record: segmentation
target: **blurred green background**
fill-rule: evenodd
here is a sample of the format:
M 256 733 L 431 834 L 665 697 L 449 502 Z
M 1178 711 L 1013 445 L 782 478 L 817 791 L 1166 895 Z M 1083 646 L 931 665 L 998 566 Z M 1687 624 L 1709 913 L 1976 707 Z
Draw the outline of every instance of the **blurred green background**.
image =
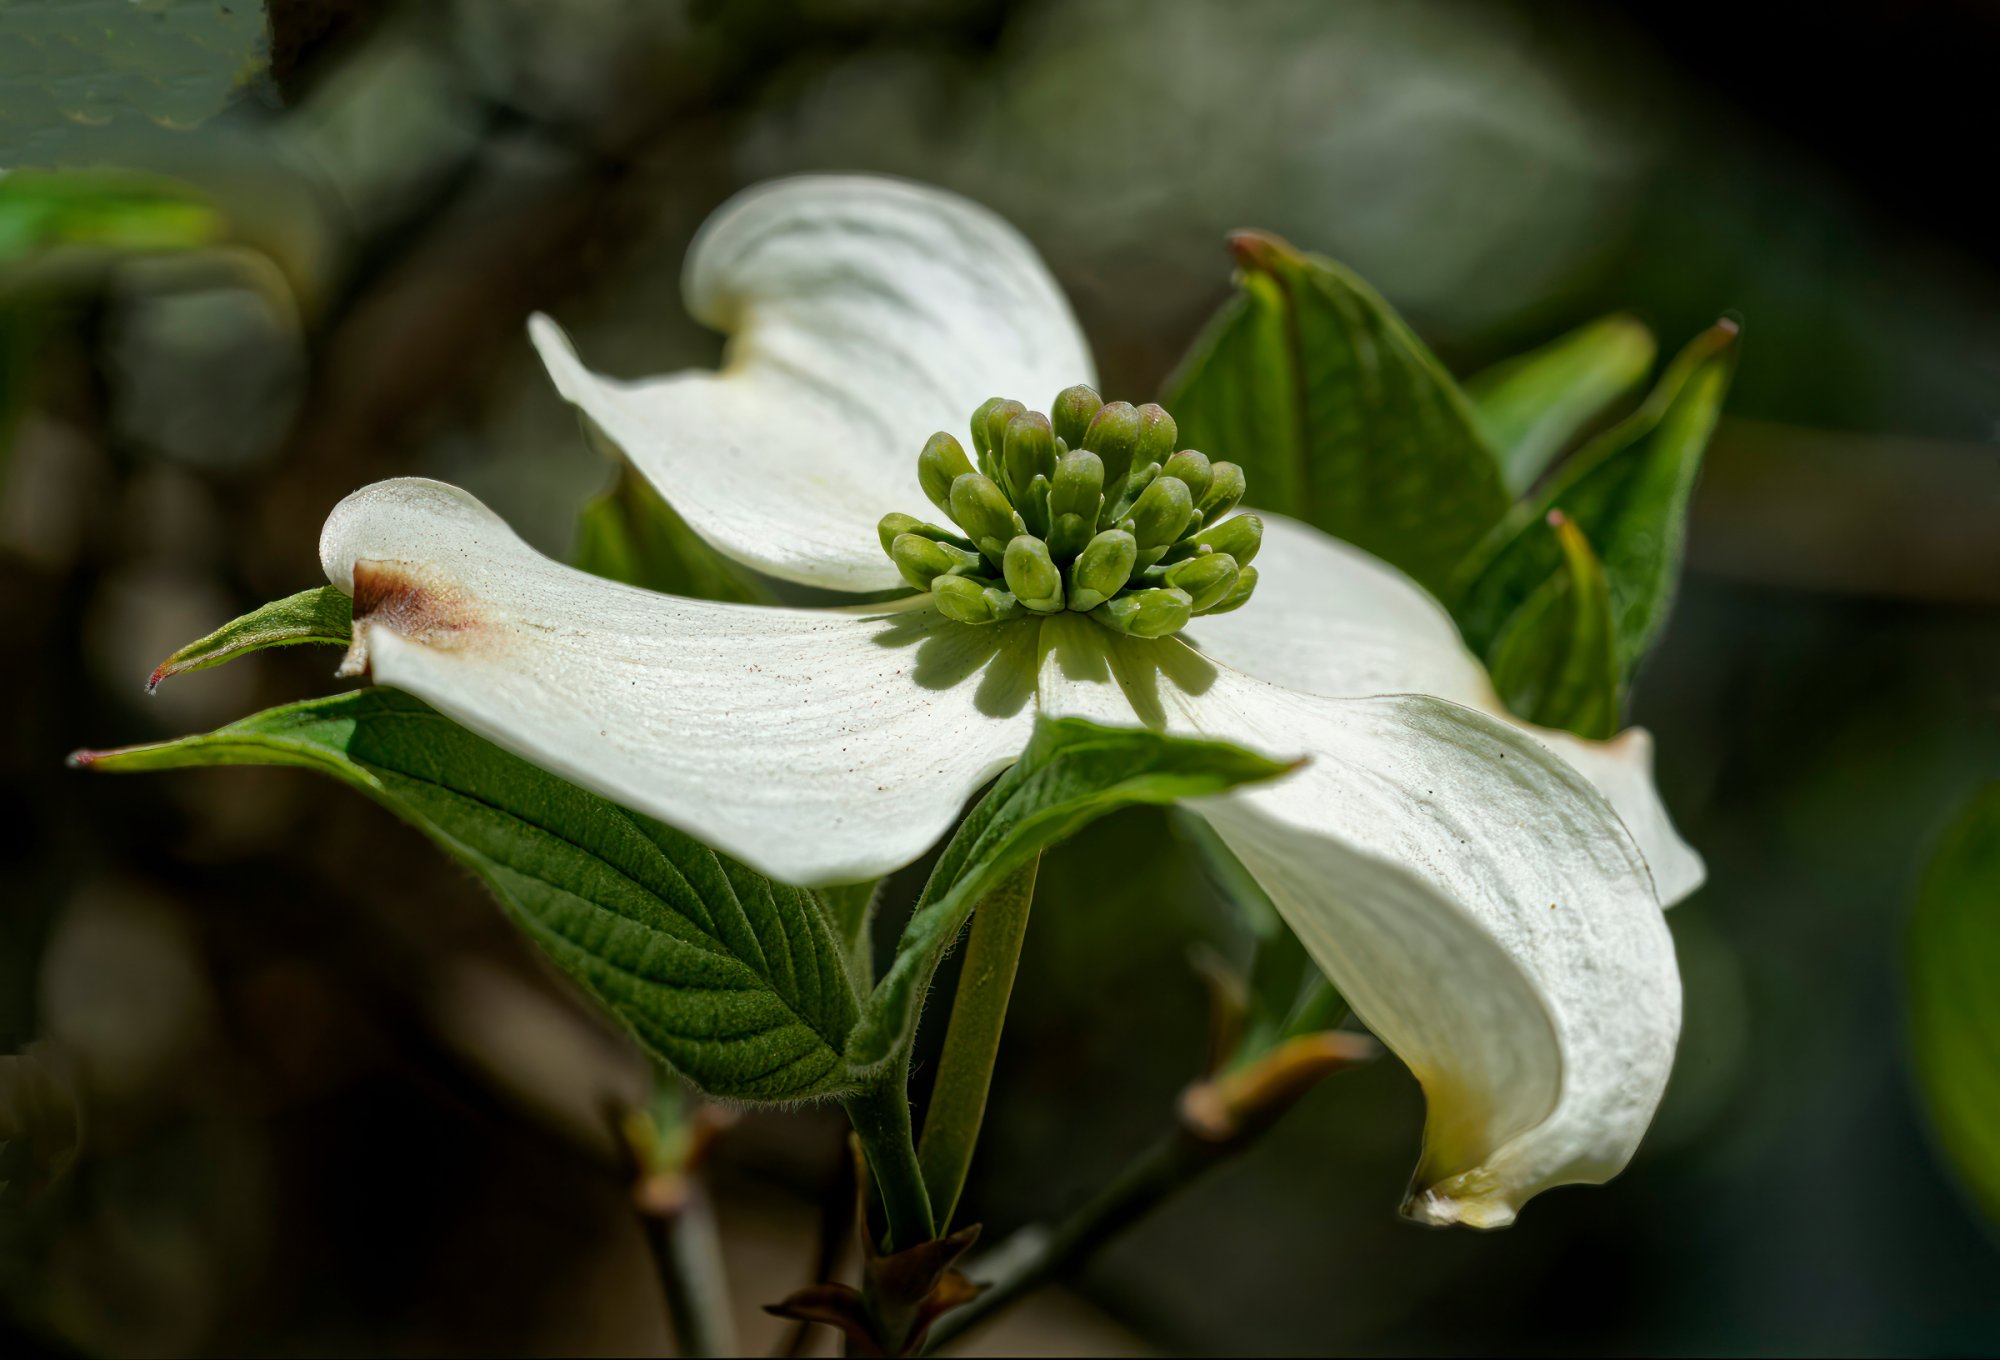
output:
M 677 270 L 693 228 L 738 186 L 794 170 L 882 170 L 942 184 L 993 205 L 1033 238 L 1072 295 L 1112 396 L 1148 397 L 1230 286 L 1224 231 L 1261 226 L 1353 265 L 1463 374 L 1615 308 L 1635 311 L 1670 349 L 1725 312 L 1744 324 L 1742 368 L 1693 509 L 1688 580 L 1633 714 L 1656 733 L 1667 802 L 1710 864 L 1710 885 L 1671 915 L 1687 987 L 1687 1029 L 1666 1106 L 1632 1169 L 1609 1189 L 1552 1192 L 1502 1235 L 1424 1232 L 1394 1217 L 1420 1133 L 1419 1093 L 1392 1061 L 1326 1083 L 1252 1153 L 1206 1180 L 982 1344 L 1058 1353 L 1597 1352 L 1988 1353 L 2000 1347 L 2000 1240 L 1947 1172 L 1926 1130 L 1906 1051 L 1902 939 L 1917 872 L 1949 815 L 2000 768 L 2000 265 L 1977 164 L 2000 11 L 1988 2 L 1835 5 L 1782 21 L 1726 6 L 935 0 L 570 1 L 0 0 L 0 167 L 127 166 L 174 178 L 213 205 L 181 249 L 132 253 L 100 240 L 48 254 L 0 233 L 0 885 L 1 1274 L 11 1346 L 97 1354 L 661 1350 L 660 1296 L 602 1111 L 645 1085 L 644 1064 L 513 936 L 473 882 L 380 810 L 296 772 L 241 770 L 94 782 L 62 769 L 68 749 L 179 734 L 336 686 L 327 654 L 270 653 L 144 694 L 159 659 L 244 608 L 316 583 L 317 526 L 339 495 L 372 478 L 415 471 L 466 485 L 551 553 L 567 551 L 579 505 L 612 478 L 527 351 L 525 315 L 549 309 L 595 363 L 633 375 L 713 361 L 720 343 L 683 316 Z M 998 1233 L 1063 1210 L 1161 1131 L 1203 1055 L 1207 1003 L 1190 952 L 1242 944 L 1191 858 L 1142 854 L 1152 815 L 1123 814 L 1047 863 L 967 1215 Z M 754 1310 L 808 1280 L 818 1204 L 834 1184 L 841 1121 L 824 1110 L 746 1117 L 717 1142 L 709 1171 L 748 1340 L 768 1346 L 780 1328 Z

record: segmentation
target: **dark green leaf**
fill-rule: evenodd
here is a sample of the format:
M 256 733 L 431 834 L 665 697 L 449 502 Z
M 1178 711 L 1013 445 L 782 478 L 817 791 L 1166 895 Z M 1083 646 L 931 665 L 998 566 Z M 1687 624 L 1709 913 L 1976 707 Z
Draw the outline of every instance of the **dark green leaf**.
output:
M 849 1044 L 849 1060 L 859 1073 L 907 1055 L 922 1000 L 942 956 L 983 896 L 1033 855 L 1104 814 L 1132 804 L 1168 804 L 1282 774 L 1292 767 L 1224 743 L 1165 736 L 1140 729 L 1108 728 L 1083 720 L 1042 718 L 1022 756 L 965 819 L 943 853 L 900 940 L 894 961 L 868 998 Z
M 1993 985 L 2000 976 L 2000 782 L 1979 792 L 1948 832 L 1924 878 L 1909 932 L 1910 1031 L 1919 1081 L 1938 1140 L 1968 1187 L 1989 1214 L 2000 1220 L 2000 990 Z
M 1622 675 L 1611 611 L 1609 587 L 1598 559 L 1577 526 L 1558 512 L 1551 512 L 1547 528 L 1558 542 L 1562 565 L 1512 616 L 1493 645 L 1490 670 L 1494 686 L 1509 710 L 1520 718 L 1594 739 L 1607 739 L 1617 732 L 1622 709 Z
M 608 491 L 586 504 L 578 524 L 573 564 L 591 574 L 663 593 L 686 597 L 744 603 L 768 603 L 768 594 L 747 571 L 731 563 L 698 537 L 648 482 L 620 458 L 618 482 Z
M 412 697 L 393 690 L 368 690 L 266 711 L 203 736 L 75 757 L 77 765 L 103 770 L 140 771 L 211 765 L 288 765 L 316 770 L 350 783 L 423 831 L 487 882 L 507 911 L 565 971 L 622 1017 L 643 1042 L 713 1096 L 774 1102 L 838 1093 L 850 1087 L 842 1057 L 858 1004 L 837 940 L 811 893 L 772 882 L 680 833 L 581 790 L 473 735 Z
M 1244 466 L 1249 484 L 1248 503 L 1300 517 L 1391 562 L 1436 592 L 1445 588 L 1457 563 L 1504 515 L 1509 505 L 1497 458 L 1485 443 L 1469 404 L 1449 375 L 1384 300 L 1343 267 L 1263 234 L 1242 233 L 1232 240 L 1242 266 L 1241 291 L 1216 317 L 1167 386 L 1166 403 L 1177 419 L 1183 443 Z
M 1657 349 L 1649 331 L 1635 319 L 1618 314 L 1585 325 L 1536 350 L 1497 365 L 1470 378 L 1465 386 L 1487 439 L 1500 457 L 1508 487 L 1517 494 L 1529 488 L 1562 449 L 1594 418 L 1644 380 Z
M 272 647 L 310 643 L 346 646 L 352 637 L 351 599 L 335 587 L 323 585 L 265 605 L 225 625 L 210 634 L 177 650 L 154 671 L 147 685 L 150 690 L 172 676 L 216 666 L 250 652 Z
M 1543 523 L 1550 510 L 1561 510 L 1596 550 L 1608 581 L 1620 666 L 1628 679 L 1664 623 L 1679 574 L 1689 499 L 1734 368 L 1736 327 L 1724 321 L 1703 334 L 1678 355 L 1639 411 L 1595 440 L 1561 467 L 1547 488 L 1518 509 L 1461 567 L 1453 611 L 1469 646 L 1493 665 L 1496 645 L 1513 615 L 1564 568 L 1562 548 Z

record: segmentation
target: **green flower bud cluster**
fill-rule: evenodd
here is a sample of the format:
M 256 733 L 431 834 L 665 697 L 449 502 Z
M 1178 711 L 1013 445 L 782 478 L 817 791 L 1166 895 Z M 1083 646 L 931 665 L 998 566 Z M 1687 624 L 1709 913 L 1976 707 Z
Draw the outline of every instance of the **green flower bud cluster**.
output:
M 1175 420 L 1157 404 L 1107 403 L 1090 387 L 1077 385 L 1057 394 L 1049 415 L 999 397 L 984 402 L 971 417 L 972 455 L 948 432 L 933 434 L 917 459 L 922 491 L 956 530 L 892 512 L 878 525 L 882 547 L 911 586 L 931 593 L 940 612 L 974 625 L 1073 609 L 1131 637 L 1157 638 L 1178 632 L 1195 615 L 1228 612 L 1248 602 L 1258 579 L 1251 562 L 1261 545 L 1262 523 L 1254 514 L 1230 515 L 1247 489 L 1242 468 L 1178 445 Z

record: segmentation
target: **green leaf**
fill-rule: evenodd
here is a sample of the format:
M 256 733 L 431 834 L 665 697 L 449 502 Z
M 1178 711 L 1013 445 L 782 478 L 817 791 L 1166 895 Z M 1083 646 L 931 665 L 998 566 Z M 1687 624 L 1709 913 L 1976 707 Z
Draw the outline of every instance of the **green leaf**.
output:
M 696 535 L 651 485 L 620 458 L 616 485 L 586 504 L 579 520 L 572 559 L 575 566 L 594 575 L 667 594 L 737 603 L 769 603 L 769 595 L 751 575 L 727 560 Z
M 1613 623 L 1609 587 L 1600 564 L 1584 535 L 1561 512 L 1551 512 L 1547 526 L 1558 542 L 1562 565 L 1510 618 L 1492 647 L 1491 677 L 1496 690 L 1511 713 L 1536 723 L 1600 740 L 1615 736 L 1622 710 L 1622 674 Z
M 1919 1083 L 1938 1141 L 1963 1180 L 1988 1214 L 2000 1221 L 2000 992 L 1993 985 L 2000 972 L 2000 782 L 1978 793 L 1949 830 L 1924 877 L 1911 922 L 1908 945 L 1910 1032 Z
M 61 247 L 88 248 L 111 253 L 183 249 L 220 240 L 227 228 L 221 211 L 194 190 L 169 179 L 130 172 L 47 172 L 24 170 L 0 176 L 0 269 L 18 265 Z
M 1526 490 L 1587 423 L 1642 382 L 1653 363 L 1657 348 L 1649 331 L 1633 317 L 1615 315 L 1587 324 L 1535 350 L 1481 372 L 1464 384 L 1483 431 L 1500 458 L 1508 488 L 1517 495 Z
M 320 586 L 265 605 L 172 653 L 153 673 L 148 682 L 149 691 L 172 676 L 216 666 L 246 654 L 271 647 L 311 643 L 347 646 L 351 640 L 352 614 L 350 598 L 333 586 Z
M 1503 518 L 1509 503 L 1498 461 L 1479 430 L 1476 415 L 1450 376 L 1383 299 L 1343 267 L 1267 235 L 1242 232 L 1231 240 L 1242 267 L 1239 294 L 1221 310 L 1167 385 L 1165 403 L 1175 416 L 1184 443 L 1245 467 L 1249 503 L 1302 518 L 1399 566 L 1436 593 L 1446 587 L 1459 560 Z
M 810 892 L 772 882 L 671 828 L 599 798 L 494 747 L 405 693 L 374 689 L 269 710 L 205 735 L 108 752 L 78 753 L 72 763 L 97 770 L 140 771 L 215 765 L 290 765 L 329 774 L 361 790 L 416 827 L 485 880 L 510 915 L 565 971 L 624 1020 L 642 1042 L 713 1096 L 783 1102 L 849 1090 L 842 1052 L 858 1006 L 838 941 Z
M 1498 641 L 1515 613 L 1565 567 L 1561 545 L 1543 524 L 1550 511 L 1560 510 L 1596 549 L 1608 581 L 1620 668 L 1628 680 L 1665 621 L 1679 575 L 1690 496 L 1734 369 L 1736 326 L 1724 321 L 1696 338 L 1677 357 L 1636 414 L 1598 437 L 1565 464 L 1541 493 L 1524 504 L 1461 566 L 1457 588 L 1447 597 L 1468 645 L 1492 666 Z
M 865 1003 L 848 1045 L 848 1057 L 858 1076 L 907 1056 L 925 993 L 943 955 L 981 899 L 1033 855 L 1106 813 L 1134 804 L 1168 804 L 1283 774 L 1293 767 L 1224 743 L 1166 736 L 1141 729 L 1108 728 L 1080 719 L 1039 719 L 1027 749 L 964 820 L 945 849 L 900 940 L 894 960 Z
M 816 889 L 814 896 L 841 946 L 850 976 L 865 988 L 873 981 L 872 928 L 883 878 L 861 883 Z

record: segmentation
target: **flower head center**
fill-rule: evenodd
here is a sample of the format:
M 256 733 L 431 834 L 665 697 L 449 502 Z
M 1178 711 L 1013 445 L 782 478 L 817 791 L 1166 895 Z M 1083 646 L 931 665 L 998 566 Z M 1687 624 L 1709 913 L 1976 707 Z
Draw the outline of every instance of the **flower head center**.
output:
M 1176 633 L 1195 615 L 1225 612 L 1248 602 L 1258 579 L 1251 561 L 1261 544 L 1262 522 L 1253 514 L 1230 516 L 1247 486 L 1241 468 L 1178 445 L 1173 417 L 1156 404 L 1105 403 L 1094 389 L 1078 384 L 1056 395 L 1051 414 L 1029 410 L 1018 401 L 992 397 L 972 414 L 970 429 L 977 462 L 949 432 L 934 433 L 918 457 L 919 481 L 931 502 L 958 527 L 956 531 L 893 512 L 877 527 L 882 546 L 908 583 L 933 594 L 938 610 L 962 623 L 982 624 L 1073 609 L 1127 635 L 1154 639 Z

